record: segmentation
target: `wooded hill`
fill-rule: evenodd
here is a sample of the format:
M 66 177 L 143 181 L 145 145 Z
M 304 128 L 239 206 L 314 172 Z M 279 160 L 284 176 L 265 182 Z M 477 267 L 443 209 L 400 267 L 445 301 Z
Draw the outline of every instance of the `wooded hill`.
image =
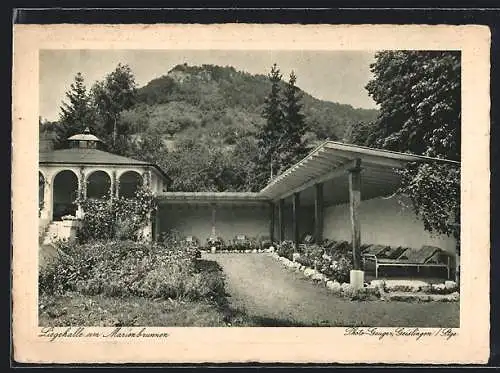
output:
M 266 100 L 271 91 L 271 82 L 268 75 L 252 75 L 232 68 L 209 65 L 191 66 L 185 64 L 175 66 L 165 75 L 151 81 L 143 87 L 136 88 L 133 73 L 128 66 L 120 65 L 101 82 L 95 82 L 90 90 L 86 90 L 83 76 L 76 77 L 61 108 L 63 115 L 58 122 L 40 122 L 41 138 L 57 134 L 57 146 L 62 147 L 65 139 L 89 126 L 93 132 L 107 143 L 111 152 L 154 163 L 170 175 L 173 181 L 170 191 L 257 191 L 265 185 L 269 176 L 273 174 L 269 162 L 256 159 L 262 152 L 258 144 L 258 136 L 262 134 L 266 120 L 263 114 Z M 378 117 L 378 111 L 371 109 L 356 109 L 348 105 L 319 100 L 300 90 L 297 96 L 305 127 L 300 136 L 306 151 L 324 140 L 351 140 L 352 128 L 367 124 Z M 282 91 L 286 90 L 290 83 L 280 79 Z M 294 163 L 295 159 L 284 163 L 281 168 L 285 168 Z M 274 165 L 274 175 L 279 167 Z M 116 131 L 116 143 L 113 135 Z
M 236 70 L 232 67 L 223 67 L 210 65 L 190 66 L 185 64 L 176 66 L 165 75 L 151 81 L 143 87 L 138 89 L 137 102 L 134 108 L 123 113 L 121 118 L 132 125 L 132 131 L 138 134 L 148 129 L 154 129 L 162 134 L 201 139 L 208 137 L 228 145 L 234 144 L 237 138 L 252 136 L 258 126 L 264 123 L 262 113 L 265 97 L 269 93 L 271 85 L 267 75 L 253 75 Z M 330 102 L 317 99 L 302 91 L 303 114 L 309 129 L 307 136 L 311 141 L 329 139 L 333 140 L 342 139 L 352 125 L 362 122 L 366 123 L 375 119 L 378 112 L 372 109 L 356 109 L 349 105 Z

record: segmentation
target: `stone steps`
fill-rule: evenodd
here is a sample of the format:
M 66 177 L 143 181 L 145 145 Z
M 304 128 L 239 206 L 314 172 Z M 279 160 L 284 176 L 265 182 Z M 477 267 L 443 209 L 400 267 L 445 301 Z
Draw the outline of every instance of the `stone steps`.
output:
M 62 223 L 63 222 L 50 222 L 46 227 L 44 237 L 42 243 L 44 245 L 49 245 L 53 243 L 57 238 L 58 234 L 60 228 L 59 228 Z

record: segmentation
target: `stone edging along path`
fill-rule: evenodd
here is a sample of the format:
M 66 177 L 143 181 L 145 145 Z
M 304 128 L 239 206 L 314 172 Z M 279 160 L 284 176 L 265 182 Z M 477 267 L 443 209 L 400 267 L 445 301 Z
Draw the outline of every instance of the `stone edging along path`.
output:
M 460 298 L 457 284 L 453 281 L 446 281 L 440 284 L 430 284 L 423 281 L 415 280 L 373 280 L 362 289 L 355 292 L 349 283 L 339 283 L 338 281 L 329 279 L 327 276 L 314 269 L 280 256 L 274 251 L 270 249 L 256 249 L 248 250 L 218 250 L 214 253 L 221 254 L 226 254 L 237 253 L 241 254 L 256 253 L 264 253 L 276 259 L 285 267 L 296 272 L 302 272 L 303 275 L 315 282 L 323 284 L 327 288 L 335 295 L 355 300 L 372 300 L 418 302 L 429 302 L 433 301 L 442 302 L 457 302 Z M 203 253 L 211 254 L 210 250 L 202 250 Z
M 309 278 L 313 281 L 324 284 L 333 294 L 355 300 L 362 300 L 377 299 L 385 301 L 428 302 L 432 301 L 445 302 L 455 302 L 460 300 L 457 284 L 453 281 L 446 281 L 440 284 L 430 284 L 423 281 L 415 280 L 373 280 L 362 289 L 356 292 L 354 290 L 349 283 L 344 283 L 340 284 L 338 281 L 329 279 L 327 276 L 316 270 L 305 266 L 281 256 L 274 252 L 269 252 L 269 255 L 278 260 L 283 266 L 296 272 L 301 272 L 305 277 Z
M 208 253 L 206 254 L 214 253 L 221 254 L 238 253 L 242 254 L 249 253 L 272 253 L 272 250 L 266 249 L 226 249 L 220 250 L 220 249 L 213 252 L 210 250 L 199 250 L 203 253 Z

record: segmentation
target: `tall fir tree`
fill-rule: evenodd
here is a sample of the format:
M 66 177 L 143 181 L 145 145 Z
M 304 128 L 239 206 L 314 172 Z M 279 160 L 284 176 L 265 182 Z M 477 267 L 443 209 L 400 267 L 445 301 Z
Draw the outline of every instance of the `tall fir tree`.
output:
M 283 114 L 285 141 L 284 152 L 282 155 L 282 161 L 280 165 L 280 173 L 300 160 L 307 154 L 307 148 L 304 139 L 307 128 L 302 111 L 302 105 L 301 100 L 302 96 L 300 91 L 296 84 L 297 79 L 295 73 L 292 71 L 290 75 L 289 80 L 284 93 L 284 116 Z
M 292 71 L 285 89 L 283 90 L 282 74 L 276 64 L 274 64 L 269 75 L 271 83 L 271 90 L 265 101 L 263 113 L 266 123 L 257 135 L 258 153 L 256 158 L 254 175 L 255 183 L 253 190 L 258 190 L 263 187 L 273 178 L 277 176 L 302 158 L 308 153 L 304 138 L 307 128 L 302 111 L 301 94 L 300 90 L 296 85 L 296 74 Z
M 79 71 L 74 78 L 74 82 L 70 85 L 70 89 L 66 93 L 67 101 L 63 101 L 60 110 L 60 115 L 58 123 L 56 127 L 56 138 L 55 147 L 58 148 L 65 146 L 67 138 L 75 134 L 83 132 L 86 127 L 92 128 L 94 126 L 95 118 L 94 111 L 91 104 L 91 99 L 86 88 L 83 76 Z
M 256 154 L 254 176 L 255 176 L 253 190 L 259 190 L 276 174 L 276 170 L 280 168 L 280 151 L 283 143 L 284 129 L 283 99 L 281 89 L 282 75 L 276 63 L 272 67 L 268 76 L 271 83 L 271 90 L 265 101 L 264 109 L 262 114 L 266 121 L 264 125 L 257 134 L 257 141 L 258 153 Z

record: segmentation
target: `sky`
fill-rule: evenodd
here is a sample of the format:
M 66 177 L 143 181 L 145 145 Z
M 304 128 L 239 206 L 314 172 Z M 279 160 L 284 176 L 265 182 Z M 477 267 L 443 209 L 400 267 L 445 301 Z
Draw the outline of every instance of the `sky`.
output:
M 377 108 L 376 103 L 369 97 L 365 87 L 371 76 L 369 66 L 374 60 L 374 52 L 360 51 L 276 51 L 266 50 L 260 51 L 202 50 L 41 50 L 39 57 L 39 93 L 40 115 L 43 119 L 52 120 L 58 119 L 61 104 L 77 72 L 83 73 L 87 87 L 90 88 L 95 81 L 100 80 L 115 69 L 118 63 L 129 64 L 139 87 L 143 86 L 153 79 L 167 74 L 170 69 L 179 64 L 197 65 L 208 64 L 223 66 L 231 66 L 238 70 L 254 74 L 268 74 L 273 63 L 277 63 L 286 81 L 292 69 L 297 77 L 297 85 L 302 89 L 316 98 L 351 105 L 358 108 Z

